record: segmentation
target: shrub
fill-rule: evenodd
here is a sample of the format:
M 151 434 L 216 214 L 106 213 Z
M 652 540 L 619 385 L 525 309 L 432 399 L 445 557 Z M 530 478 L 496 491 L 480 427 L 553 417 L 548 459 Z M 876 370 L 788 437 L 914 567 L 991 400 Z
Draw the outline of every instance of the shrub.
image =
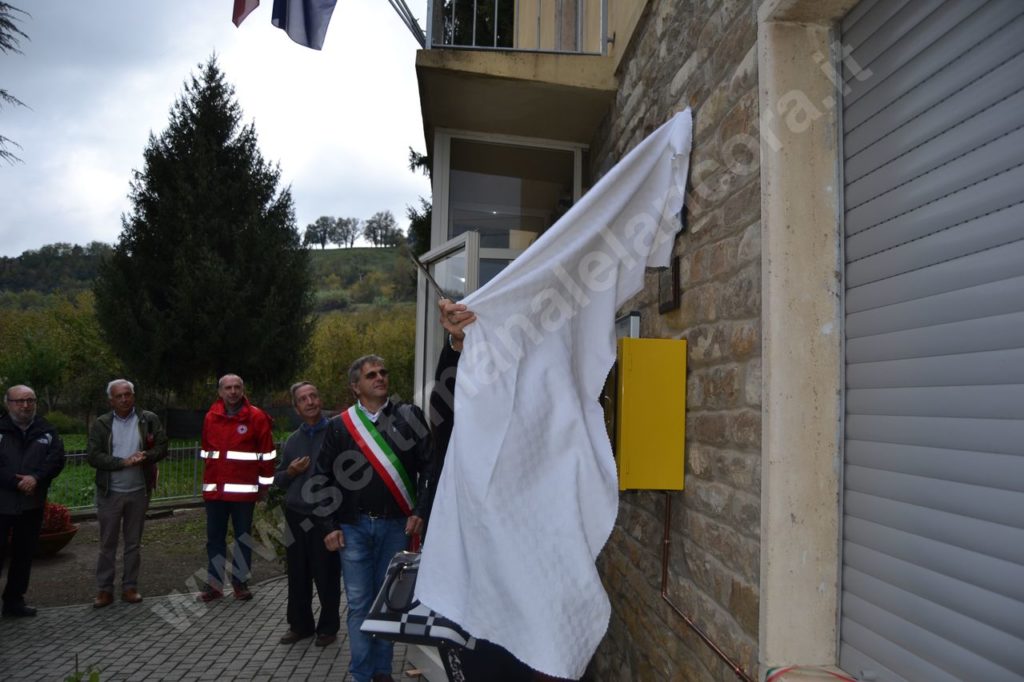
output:
M 64 434 L 81 433 L 83 425 L 80 421 L 59 411 L 54 410 L 49 412 L 45 415 L 45 419 L 51 423 L 56 429 L 59 434 Z

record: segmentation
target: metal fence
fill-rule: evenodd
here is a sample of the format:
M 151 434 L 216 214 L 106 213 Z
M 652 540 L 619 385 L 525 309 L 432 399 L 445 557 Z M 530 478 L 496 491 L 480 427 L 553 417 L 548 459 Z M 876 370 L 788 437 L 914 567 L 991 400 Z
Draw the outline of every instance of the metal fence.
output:
M 473 49 L 590 54 L 605 54 L 607 50 L 607 0 L 428 0 L 428 15 L 427 48 L 469 48 Z
M 168 456 L 159 462 L 157 486 L 151 499 L 152 504 L 177 501 L 200 501 L 203 467 L 199 456 L 200 444 L 197 440 L 193 445 L 169 447 Z M 65 468 L 51 485 L 48 497 L 49 501 L 66 505 L 72 512 L 95 508 L 95 469 L 89 465 L 84 452 L 67 453 Z

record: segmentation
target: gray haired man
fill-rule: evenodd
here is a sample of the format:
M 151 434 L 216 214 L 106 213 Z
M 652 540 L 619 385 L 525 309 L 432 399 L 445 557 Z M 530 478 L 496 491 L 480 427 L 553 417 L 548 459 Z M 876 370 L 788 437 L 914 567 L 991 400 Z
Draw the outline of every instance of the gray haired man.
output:
M 98 593 L 93 606 L 101 608 L 112 604 L 119 531 L 123 526 L 124 546 L 122 585 L 122 599 L 129 603 L 141 603 L 142 597 L 138 590 L 141 537 L 150 495 L 156 483 L 156 463 L 167 455 L 167 436 L 157 416 L 152 412 L 135 409 L 134 384 L 124 379 L 116 379 L 107 384 L 107 394 L 112 410 L 96 419 L 90 429 L 87 447 L 87 460 L 96 470 L 96 501 L 100 535 L 100 549 L 97 564 Z

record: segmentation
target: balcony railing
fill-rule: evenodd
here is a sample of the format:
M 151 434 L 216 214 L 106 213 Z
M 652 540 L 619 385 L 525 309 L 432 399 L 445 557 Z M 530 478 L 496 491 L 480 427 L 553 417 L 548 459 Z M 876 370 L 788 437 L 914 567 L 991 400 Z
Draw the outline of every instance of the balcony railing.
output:
M 428 0 L 428 21 L 427 48 L 457 48 L 487 50 L 543 52 L 582 54 L 605 54 L 607 49 L 607 0 Z

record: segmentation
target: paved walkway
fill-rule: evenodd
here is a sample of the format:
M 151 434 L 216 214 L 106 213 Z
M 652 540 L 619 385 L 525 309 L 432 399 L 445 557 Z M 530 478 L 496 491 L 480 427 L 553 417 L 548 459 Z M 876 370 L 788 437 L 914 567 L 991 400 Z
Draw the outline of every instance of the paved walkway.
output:
M 342 604 L 342 629 L 336 642 L 324 648 L 314 647 L 312 637 L 290 646 L 277 643 L 288 627 L 285 621 L 287 586 L 284 576 L 252 586 L 253 600 L 239 603 L 230 596 L 207 605 L 197 602 L 193 593 L 147 598 L 141 604 L 131 605 L 118 601 L 105 609 L 94 609 L 91 605 L 48 608 L 41 608 L 35 618 L 0 618 L 0 677 L 4 680 L 63 680 L 75 671 L 76 653 L 79 670 L 99 669 L 101 682 L 156 680 L 333 680 L 352 680 L 347 674 L 349 651 Z M 414 680 L 402 673 L 407 670 L 405 645 L 395 645 L 395 680 Z

